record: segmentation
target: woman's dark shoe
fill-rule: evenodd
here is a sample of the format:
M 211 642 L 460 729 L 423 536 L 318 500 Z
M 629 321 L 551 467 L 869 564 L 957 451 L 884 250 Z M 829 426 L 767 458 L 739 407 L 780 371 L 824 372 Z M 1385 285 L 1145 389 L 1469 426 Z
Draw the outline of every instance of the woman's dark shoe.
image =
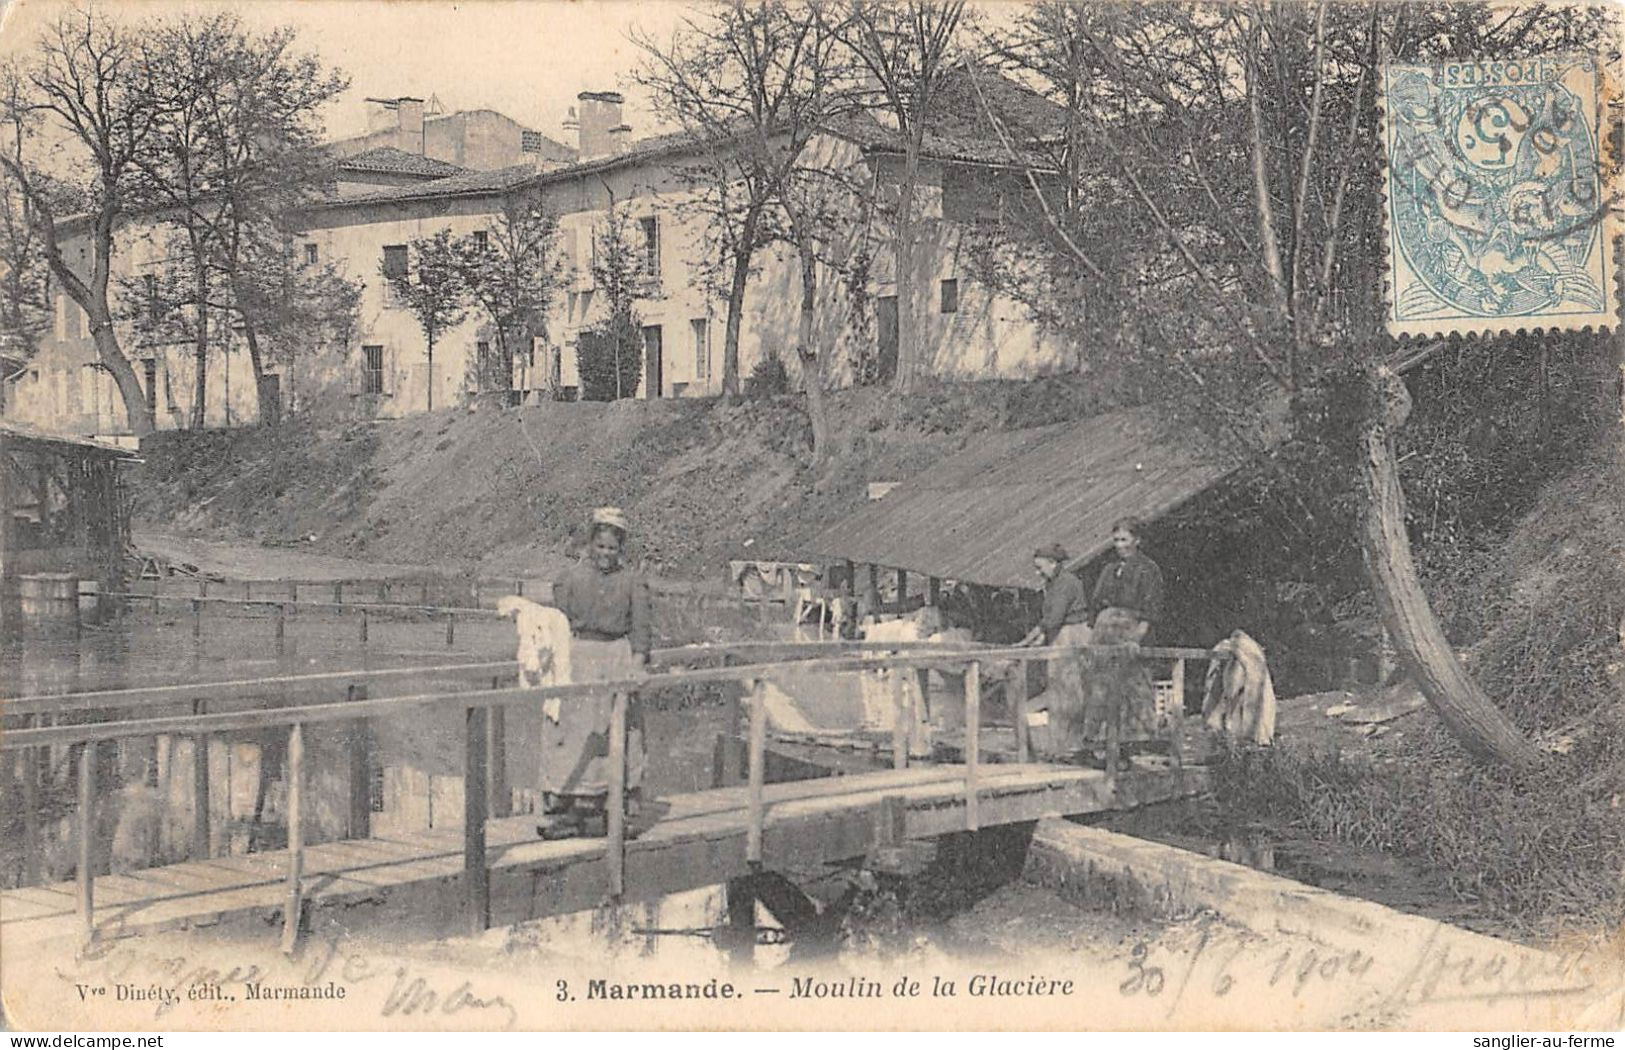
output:
M 563 814 L 537 826 L 538 835 L 545 841 L 559 840 L 581 836 L 583 832 L 583 819 L 577 814 Z

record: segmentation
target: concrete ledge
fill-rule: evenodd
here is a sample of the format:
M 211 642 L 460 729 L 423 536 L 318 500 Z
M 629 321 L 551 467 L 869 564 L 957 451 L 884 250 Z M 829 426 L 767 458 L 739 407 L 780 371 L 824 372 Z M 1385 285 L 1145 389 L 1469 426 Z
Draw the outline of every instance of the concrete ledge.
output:
M 1559 1012 L 1568 1026 L 1613 1028 L 1625 1019 L 1625 945 L 1588 940 L 1544 950 L 1477 933 L 1178 848 L 1058 819 L 1040 821 L 1029 850 L 1023 877 L 1078 902 L 1171 917 L 1209 911 L 1264 937 L 1281 934 L 1306 937 L 1335 949 L 1372 959 L 1399 1002 L 1520 1000 L 1560 995 L 1570 1009 Z M 1536 1009 L 1532 1014 L 1549 1023 L 1554 1018 Z

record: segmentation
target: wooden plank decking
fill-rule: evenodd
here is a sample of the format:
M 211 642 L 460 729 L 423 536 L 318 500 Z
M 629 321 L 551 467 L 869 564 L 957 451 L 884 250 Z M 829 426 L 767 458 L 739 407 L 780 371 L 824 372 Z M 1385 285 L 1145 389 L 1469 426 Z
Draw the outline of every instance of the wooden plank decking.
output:
M 761 862 L 766 870 L 802 869 L 868 854 L 881 836 L 882 806 L 901 804 L 906 838 L 923 838 L 966 829 L 965 766 L 939 765 L 768 785 Z M 464 843 L 460 828 L 441 832 L 339 841 L 306 846 L 303 859 L 306 909 L 359 908 L 350 921 L 406 924 L 428 933 L 464 931 L 460 886 Z M 280 915 L 287 898 L 285 852 L 223 856 L 96 879 L 96 936 L 103 938 Z M 740 785 L 653 800 L 638 823 L 643 834 L 626 845 L 624 900 L 641 900 L 710 885 L 747 873 L 748 788 Z M 493 926 L 592 908 L 606 897 L 609 870 L 604 839 L 543 842 L 536 838 L 533 815 L 488 821 L 486 838 Z M 1036 820 L 1042 817 L 1128 808 L 1198 793 L 1207 787 L 1205 770 L 1130 769 L 1110 781 L 1100 771 L 1037 764 L 984 766 L 978 771 L 980 827 Z M 72 882 L 0 893 L 0 937 L 12 951 L 30 942 L 78 935 Z

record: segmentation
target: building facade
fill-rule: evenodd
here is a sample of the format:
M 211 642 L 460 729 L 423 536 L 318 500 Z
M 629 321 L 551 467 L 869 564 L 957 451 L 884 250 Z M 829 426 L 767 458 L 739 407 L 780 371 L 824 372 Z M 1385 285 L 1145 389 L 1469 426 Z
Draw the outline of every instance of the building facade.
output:
M 693 146 L 679 135 L 628 143 L 619 94 L 593 91 L 580 97 L 574 162 L 541 170 L 525 165 L 447 174 L 397 143 L 370 143 L 342 189 L 309 210 L 289 249 L 308 264 L 332 263 L 362 287 L 358 323 L 349 345 L 300 349 L 267 376 L 281 414 L 391 418 L 458 405 L 482 393 L 482 363 L 496 346 L 492 326 L 476 311 L 437 338 L 432 361 L 418 321 L 394 296 L 380 270 L 404 259 L 410 243 L 445 229 L 458 236 L 489 230 L 508 201 L 533 203 L 557 218 L 557 283 L 539 333 L 515 354 L 510 396 L 526 401 L 573 396 L 580 386 L 576 350 L 581 333 L 603 319 L 608 305 L 594 275 L 594 260 L 615 212 L 643 267 L 636 308 L 643 346 L 638 397 L 704 397 L 721 393 L 727 295 L 704 279 L 716 242 L 692 184 Z M 1067 366 L 1070 351 L 1017 304 L 978 284 L 970 260 L 972 245 L 1000 188 L 1023 193 L 1025 175 L 967 152 L 962 134 L 949 146 L 929 143 L 920 174 L 915 323 L 924 374 L 958 378 L 1023 377 Z M 868 253 L 870 263 L 857 281 L 820 267 L 814 329 L 827 385 L 885 377 L 896 365 L 899 324 L 895 266 L 883 209 L 855 205 L 847 251 Z M 82 310 L 58 291 L 56 324 L 34 361 L 10 383 L 6 415 L 60 432 L 113 437 L 129 429 L 117 391 L 97 362 Z M 800 268 L 789 246 L 759 249 L 740 315 L 739 364 L 742 378 L 768 356 L 778 357 L 797 386 L 802 383 L 795 351 L 802 294 Z M 142 346 L 133 329 L 123 340 L 162 430 L 187 425 L 196 395 L 194 345 Z M 883 200 L 901 167 L 883 126 L 831 129 L 810 145 L 812 166 L 845 173 Z M 243 425 L 257 421 L 255 376 L 240 342 L 227 338 L 209 365 L 204 417 L 207 426 Z M 138 276 L 162 262 L 153 223 L 131 221 L 120 233 L 114 268 Z

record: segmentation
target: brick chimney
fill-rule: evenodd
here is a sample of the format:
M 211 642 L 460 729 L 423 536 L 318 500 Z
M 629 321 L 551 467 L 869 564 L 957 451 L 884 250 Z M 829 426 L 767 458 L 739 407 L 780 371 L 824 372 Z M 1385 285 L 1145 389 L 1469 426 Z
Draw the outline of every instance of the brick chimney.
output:
M 583 92 L 578 95 L 579 147 L 579 160 L 586 161 L 608 156 L 615 152 L 616 135 L 612 131 L 623 126 L 622 115 L 623 96 L 619 92 L 606 91 L 602 92 Z
M 610 150 L 612 154 L 619 155 L 626 152 L 630 142 L 632 128 L 628 125 L 623 123 L 609 129 Z
M 410 97 L 402 97 L 397 100 L 399 124 L 397 147 L 405 152 L 421 155 L 425 152 L 424 129 L 424 100 Z

